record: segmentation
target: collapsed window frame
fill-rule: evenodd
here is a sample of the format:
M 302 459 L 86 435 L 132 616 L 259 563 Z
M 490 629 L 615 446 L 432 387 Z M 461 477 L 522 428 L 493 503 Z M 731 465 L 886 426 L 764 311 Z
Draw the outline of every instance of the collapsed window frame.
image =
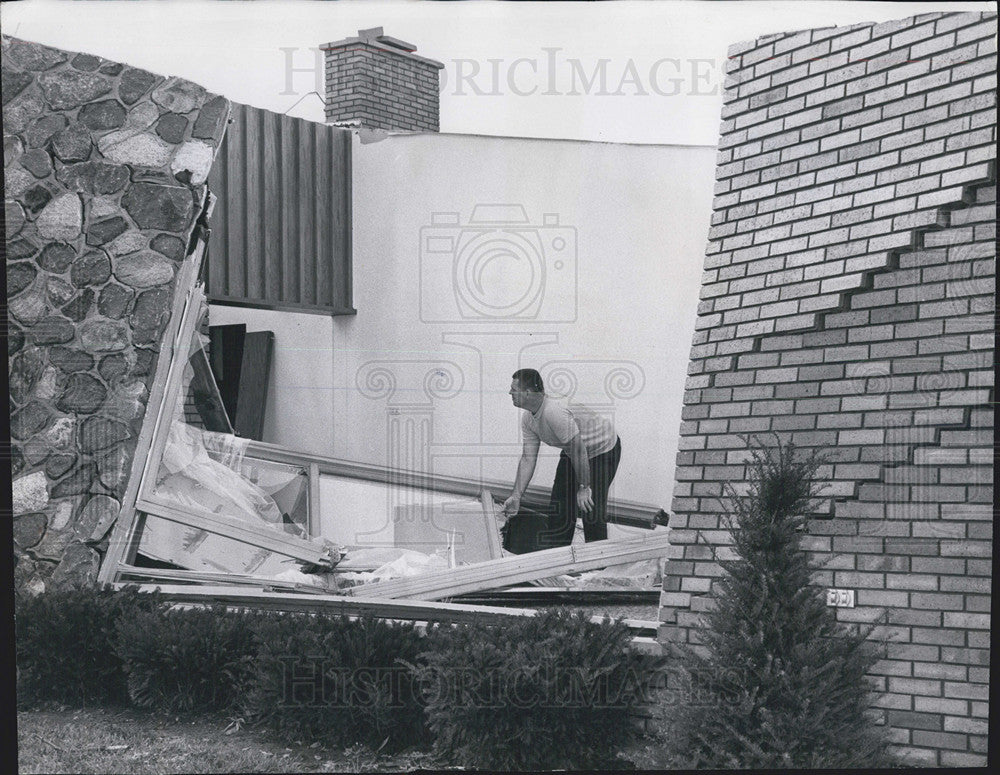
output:
M 300 467 L 308 473 L 306 533 L 315 539 L 320 509 L 320 477 L 325 475 L 479 499 L 496 559 L 429 572 L 420 576 L 365 583 L 337 595 L 327 590 L 260 576 L 135 566 L 134 561 L 147 515 L 220 535 L 321 568 L 332 568 L 339 558 L 337 552 L 319 542 L 252 525 L 236 518 L 172 503 L 156 494 L 155 484 L 173 418 L 173 409 L 182 396 L 184 370 L 190 355 L 189 346 L 207 300 L 198 279 L 208 240 L 206 222 L 214 200 L 210 193 L 193 235 L 192 246 L 176 277 L 174 302 L 157 359 L 156 370 L 121 507 L 99 573 L 98 582 L 115 588 L 137 584 L 142 588 L 158 588 L 171 599 L 310 610 L 317 608 L 351 614 L 373 613 L 391 618 L 458 621 L 477 613 L 486 616 L 532 615 L 534 610 L 448 603 L 440 601 L 462 593 L 482 591 L 572 571 L 590 570 L 632 561 L 665 557 L 667 550 L 667 531 L 651 531 L 658 524 L 664 524 L 662 509 L 618 500 L 608 503 L 613 522 L 651 530 L 641 538 L 603 541 L 501 557 L 493 492 L 510 490 L 510 485 L 389 468 L 301 452 L 265 442 L 246 439 L 245 456 L 254 460 Z M 548 502 L 548 491 L 533 486 L 525 494 L 523 504 L 541 506 Z

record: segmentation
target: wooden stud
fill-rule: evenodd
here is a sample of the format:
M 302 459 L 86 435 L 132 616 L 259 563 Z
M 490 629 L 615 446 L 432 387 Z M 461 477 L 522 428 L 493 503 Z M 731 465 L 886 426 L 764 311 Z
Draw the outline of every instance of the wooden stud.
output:
M 668 531 L 664 530 L 640 538 L 622 541 L 614 540 L 597 541 L 580 546 L 566 546 L 471 564 L 457 568 L 411 577 L 360 585 L 352 589 L 352 593 L 372 597 L 410 598 L 430 600 L 514 584 L 563 573 L 597 569 L 617 564 L 662 557 L 668 548 Z

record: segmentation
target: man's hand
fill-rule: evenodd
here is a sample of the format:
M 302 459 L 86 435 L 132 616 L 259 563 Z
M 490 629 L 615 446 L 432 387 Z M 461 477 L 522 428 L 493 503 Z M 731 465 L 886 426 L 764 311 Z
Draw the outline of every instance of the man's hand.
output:
M 578 488 L 577 493 L 577 505 L 580 512 L 584 514 L 589 514 L 594 506 L 591 488 L 589 487 Z
M 502 507 L 502 512 L 508 519 L 519 512 L 520 508 L 521 496 L 513 494 L 505 500 Z

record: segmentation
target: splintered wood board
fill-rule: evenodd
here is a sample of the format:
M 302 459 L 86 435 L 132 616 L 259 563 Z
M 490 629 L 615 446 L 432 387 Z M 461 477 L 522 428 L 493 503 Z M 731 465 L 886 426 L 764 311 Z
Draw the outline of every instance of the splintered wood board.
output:
M 604 540 L 577 546 L 561 547 L 476 563 L 448 570 L 412 577 L 360 585 L 352 589 L 353 594 L 366 597 L 401 598 L 424 600 L 436 600 L 470 592 L 491 589 L 564 573 L 592 570 L 609 566 L 665 556 L 668 546 L 668 530 L 655 530 L 639 538 L 627 540 Z

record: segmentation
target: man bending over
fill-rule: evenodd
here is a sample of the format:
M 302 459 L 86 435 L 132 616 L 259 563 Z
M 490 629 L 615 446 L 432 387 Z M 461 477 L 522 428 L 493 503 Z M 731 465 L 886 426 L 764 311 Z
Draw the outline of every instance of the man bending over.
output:
M 522 496 L 534 474 L 540 442 L 562 449 L 551 493 L 548 529 L 540 538 L 541 549 L 568 545 L 572 542 L 577 516 L 582 516 L 585 540 L 589 542 L 607 538 L 607 496 L 620 460 L 621 445 L 612 423 L 589 408 L 577 404 L 571 405 L 545 395 L 541 375 L 535 369 L 521 369 L 513 374 L 510 393 L 514 406 L 523 410 L 521 421 L 523 446 L 513 491 L 503 505 L 503 512 L 508 518 L 518 513 Z

